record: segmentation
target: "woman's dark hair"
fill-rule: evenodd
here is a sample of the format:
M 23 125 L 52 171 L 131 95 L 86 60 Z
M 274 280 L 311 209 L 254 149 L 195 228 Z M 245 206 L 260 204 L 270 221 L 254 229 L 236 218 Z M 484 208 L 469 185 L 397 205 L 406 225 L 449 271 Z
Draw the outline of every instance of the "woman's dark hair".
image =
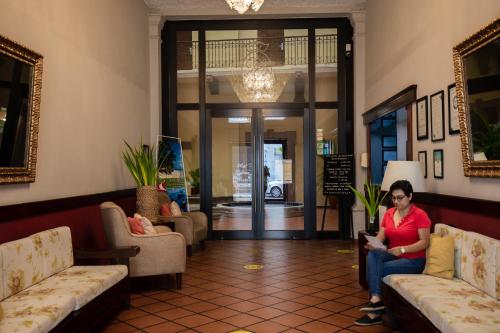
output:
M 409 181 L 405 180 L 399 180 L 395 182 L 390 186 L 389 194 L 390 193 L 391 195 L 393 191 L 396 190 L 402 190 L 408 198 L 413 192 L 413 189 L 411 184 Z

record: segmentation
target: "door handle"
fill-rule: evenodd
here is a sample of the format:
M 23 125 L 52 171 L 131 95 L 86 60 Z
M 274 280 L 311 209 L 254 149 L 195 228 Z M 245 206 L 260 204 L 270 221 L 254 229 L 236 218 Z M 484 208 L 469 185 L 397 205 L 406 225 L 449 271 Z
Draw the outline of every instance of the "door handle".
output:
M 261 192 L 259 197 L 260 199 L 259 203 L 259 207 L 264 208 L 264 202 L 266 195 L 265 191 L 264 193 Z M 263 148 L 264 146 L 264 140 L 262 136 L 263 135 L 259 135 L 259 140 L 258 142 L 259 146 Z M 262 166 L 264 166 L 263 156 L 262 152 L 262 148 L 261 151 L 261 156 L 259 156 L 262 161 Z M 260 171 L 263 172 L 265 168 L 261 168 Z M 264 174 L 262 174 L 262 179 L 264 179 Z M 264 189 L 264 186 L 262 186 L 262 189 Z M 263 184 L 265 183 L 260 183 Z M 265 210 L 264 211 L 265 213 Z
M 256 169 L 255 167 L 256 163 L 255 158 L 256 160 L 256 135 L 253 135 L 253 143 L 252 147 L 253 155 L 252 154 L 254 169 L 252 173 L 253 192 L 254 191 L 256 192 L 251 195 L 255 198 L 257 198 L 257 189 L 256 176 L 255 178 L 256 173 Z M 257 200 L 252 200 L 252 204 L 254 207 L 254 212 L 256 215 L 257 211 Z

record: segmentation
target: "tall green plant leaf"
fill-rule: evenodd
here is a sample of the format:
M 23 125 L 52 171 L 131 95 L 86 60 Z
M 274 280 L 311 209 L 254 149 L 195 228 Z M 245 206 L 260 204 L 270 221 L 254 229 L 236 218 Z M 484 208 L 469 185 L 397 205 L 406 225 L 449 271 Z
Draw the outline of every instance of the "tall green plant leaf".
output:
M 388 194 L 388 192 L 381 196 L 381 190 L 379 185 L 365 183 L 364 187 L 366 188 L 367 197 L 362 193 L 353 187 L 349 185 L 349 187 L 358 199 L 363 203 L 371 217 L 375 216 L 378 210 L 380 205 Z
M 125 149 L 122 153 L 122 159 L 137 185 L 138 186 L 156 186 L 157 184 L 159 165 L 154 153 L 154 146 L 150 149 L 143 149 L 142 139 L 139 147 L 133 147 L 125 141 Z

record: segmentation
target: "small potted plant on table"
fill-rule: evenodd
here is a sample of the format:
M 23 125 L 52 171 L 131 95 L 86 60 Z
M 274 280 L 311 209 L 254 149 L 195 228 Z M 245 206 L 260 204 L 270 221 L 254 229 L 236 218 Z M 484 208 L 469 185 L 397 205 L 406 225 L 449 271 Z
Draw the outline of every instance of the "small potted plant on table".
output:
M 369 218 L 368 231 L 371 232 L 377 231 L 377 227 L 375 223 L 375 218 L 381 204 L 387 195 L 388 193 L 387 191 L 383 196 L 381 189 L 379 185 L 369 183 L 365 183 L 364 188 L 365 188 L 366 196 L 362 193 L 351 186 L 348 186 L 351 190 L 359 200 L 363 203 L 366 208 L 368 212 Z

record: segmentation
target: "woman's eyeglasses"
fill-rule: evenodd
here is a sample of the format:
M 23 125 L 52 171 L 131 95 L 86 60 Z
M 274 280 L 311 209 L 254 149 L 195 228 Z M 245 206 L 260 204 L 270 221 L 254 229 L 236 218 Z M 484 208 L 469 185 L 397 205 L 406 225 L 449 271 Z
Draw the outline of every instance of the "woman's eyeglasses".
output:
M 392 201 L 401 201 L 407 196 L 405 195 L 401 195 L 399 196 L 393 196 L 391 197 Z

